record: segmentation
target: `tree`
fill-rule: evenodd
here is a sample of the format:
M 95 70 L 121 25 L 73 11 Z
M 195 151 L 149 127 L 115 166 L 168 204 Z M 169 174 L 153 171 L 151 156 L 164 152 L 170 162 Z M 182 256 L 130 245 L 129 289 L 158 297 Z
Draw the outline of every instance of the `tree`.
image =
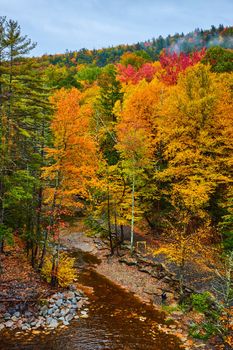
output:
M 41 164 L 40 149 L 40 143 L 43 142 L 39 131 L 40 125 L 48 123 L 49 116 L 48 93 L 42 75 L 34 59 L 25 59 L 23 56 L 30 52 L 35 46 L 26 36 L 22 36 L 20 27 L 17 22 L 11 20 L 7 21 L 5 18 L 1 20 L 1 60 L 0 64 L 1 78 L 1 139 L 0 151 L 1 151 L 0 195 L 1 225 L 11 228 L 21 228 L 20 225 L 26 225 L 28 231 L 33 236 L 35 212 L 34 210 L 37 205 L 37 193 L 39 181 L 39 168 Z M 25 187 L 25 179 L 31 183 L 32 177 L 34 178 L 32 186 Z M 4 239 L 3 238 L 1 244 L 3 250 Z M 15 181 L 16 177 L 18 182 L 15 188 Z M 27 200 L 23 201 L 26 195 Z
M 163 84 L 159 83 L 157 79 L 156 79 L 149 84 L 144 81 L 137 86 L 130 87 L 126 90 L 125 97 L 121 111 L 119 113 L 119 121 L 117 127 L 117 134 L 118 142 L 116 147 L 119 151 L 121 155 L 123 169 L 131 185 L 132 196 L 131 205 L 131 252 L 133 251 L 135 208 L 135 198 L 136 192 L 146 180 L 146 174 L 145 170 L 151 168 L 155 146 L 156 124 L 156 113 L 160 102 L 162 101 L 161 96 L 161 92 L 164 88 Z
M 162 75 L 162 80 L 169 85 L 171 85 L 176 84 L 176 83 L 178 79 L 179 73 L 183 71 L 189 67 L 194 65 L 201 61 L 201 60 L 205 55 L 206 51 L 204 47 L 201 51 L 195 51 L 189 54 L 183 53 L 182 51 L 179 55 L 175 52 L 171 52 L 164 50 L 162 52 L 160 56 L 160 63 L 163 69 L 164 69 L 164 73 Z
M 44 244 L 42 253 L 40 266 L 42 267 L 46 251 L 47 239 L 51 238 L 54 242 L 59 241 L 59 222 L 61 213 L 64 209 L 72 212 L 77 208 L 83 207 L 83 200 L 88 198 L 91 187 L 96 186 L 96 172 L 98 164 L 98 159 L 96 149 L 96 145 L 90 131 L 90 118 L 92 111 L 81 92 L 74 88 L 69 90 L 62 89 L 56 92 L 51 99 L 55 109 L 55 114 L 51 124 L 54 139 L 53 143 L 53 147 L 46 150 L 48 158 L 52 160 L 51 164 L 43 168 L 43 178 L 48 181 L 48 185 L 45 191 L 45 203 L 48 207 L 48 213 L 49 219 L 46 234 L 44 238 Z M 52 276 L 56 276 L 55 271 L 58 265 L 58 256 L 59 246 L 57 250 L 54 254 Z M 56 281 L 52 279 L 54 285 Z

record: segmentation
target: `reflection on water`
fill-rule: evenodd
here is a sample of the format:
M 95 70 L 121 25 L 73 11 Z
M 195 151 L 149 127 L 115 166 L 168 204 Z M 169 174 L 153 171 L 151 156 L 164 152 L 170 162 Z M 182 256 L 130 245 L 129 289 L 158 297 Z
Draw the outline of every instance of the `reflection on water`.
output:
M 94 288 L 94 294 L 90 297 L 89 314 L 89 318 L 76 320 L 66 329 L 55 331 L 49 335 L 26 336 L 23 340 L 13 335 L 5 336 L 0 343 L 0 350 L 7 350 L 16 349 L 27 350 L 31 349 L 36 350 L 106 350 L 118 350 L 122 349 L 127 350 L 176 350 L 180 349 L 178 341 L 175 337 L 166 335 L 158 330 L 157 324 L 163 322 L 163 315 L 153 310 L 148 306 L 142 304 L 129 293 L 127 293 L 115 285 L 105 278 L 88 268 L 92 264 L 99 263 L 91 254 L 78 252 L 74 254 L 77 258 L 77 263 L 81 268 L 79 275 L 79 283 Z

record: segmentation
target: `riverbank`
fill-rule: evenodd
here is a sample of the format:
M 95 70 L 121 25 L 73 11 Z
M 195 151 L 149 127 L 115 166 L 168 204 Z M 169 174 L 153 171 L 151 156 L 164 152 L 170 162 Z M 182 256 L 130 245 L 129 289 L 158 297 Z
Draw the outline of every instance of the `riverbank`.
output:
M 107 241 L 97 237 L 88 236 L 88 230 L 81 221 L 67 228 L 62 236 L 62 244 L 71 250 L 76 249 L 80 249 L 95 255 L 99 259 L 99 263 L 94 266 L 95 271 L 104 276 L 121 288 L 131 293 L 143 303 L 147 303 L 157 311 L 164 312 L 164 308 L 161 304 L 161 297 L 162 291 L 166 291 L 167 297 L 167 304 L 170 308 L 171 312 L 165 316 L 165 324 L 158 327 L 166 333 L 174 335 L 180 338 L 183 343 L 184 349 L 215 349 L 209 344 L 204 344 L 203 341 L 195 340 L 195 341 L 188 336 L 189 326 L 192 322 L 200 322 L 202 317 L 195 312 L 185 315 L 177 306 L 178 294 L 176 290 L 172 288 L 172 275 L 164 275 L 163 278 L 156 278 L 156 274 L 161 275 L 161 263 L 155 264 L 150 268 L 147 261 L 141 258 L 141 265 L 135 258 L 131 258 L 128 247 L 124 246 L 120 253 L 120 256 L 109 256 L 109 249 Z M 168 323 L 172 320 L 172 324 L 166 326 L 166 319 Z

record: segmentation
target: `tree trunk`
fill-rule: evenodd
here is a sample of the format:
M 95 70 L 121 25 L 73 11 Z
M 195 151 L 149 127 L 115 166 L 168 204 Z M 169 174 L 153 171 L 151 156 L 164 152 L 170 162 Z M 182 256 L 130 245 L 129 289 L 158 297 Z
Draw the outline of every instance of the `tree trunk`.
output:
M 108 188 L 108 196 L 107 200 L 108 210 L 107 208 L 108 212 L 108 229 L 109 237 L 110 245 L 110 249 L 111 255 L 114 255 L 114 251 L 112 238 L 111 225 L 110 209 L 110 201 L 109 186 Z
M 132 185 L 132 205 L 131 222 L 131 232 L 130 247 L 131 255 L 133 254 L 134 244 L 134 218 L 135 202 L 134 204 L 135 200 L 135 174 L 133 174 Z

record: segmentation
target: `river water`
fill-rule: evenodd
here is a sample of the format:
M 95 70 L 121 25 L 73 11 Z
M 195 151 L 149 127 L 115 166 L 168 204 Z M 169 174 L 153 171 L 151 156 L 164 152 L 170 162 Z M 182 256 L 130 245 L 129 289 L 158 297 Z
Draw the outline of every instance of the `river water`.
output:
M 163 322 L 164 316 L 160 313 L 155 311 L 149 306 L 143 304 L 139 301 L 131 294 L 118 287 L 107 279 L 97 273 L 92 269 L 92 265 L 99 262 L 94 256 L 87 253 L 77 251 L 74 255 L 77 263 L 79 276 L 79 283 L 93 288 L 94 292 L 90 297 L 89 314 L 89 318 L 72 321 L 69 327 L 65 329 L 57 330 L 50 334 L 26 335 L 22 336 L 15 334 L 5 334 L 4 339 L 0 339 L 0 350 L 11 350 L 15 349 L 24 350 L 128 350 L 177 350 L 181 349 L 180 344 L 177 338 L 166 334 L 159 330 L 158 324 Z

